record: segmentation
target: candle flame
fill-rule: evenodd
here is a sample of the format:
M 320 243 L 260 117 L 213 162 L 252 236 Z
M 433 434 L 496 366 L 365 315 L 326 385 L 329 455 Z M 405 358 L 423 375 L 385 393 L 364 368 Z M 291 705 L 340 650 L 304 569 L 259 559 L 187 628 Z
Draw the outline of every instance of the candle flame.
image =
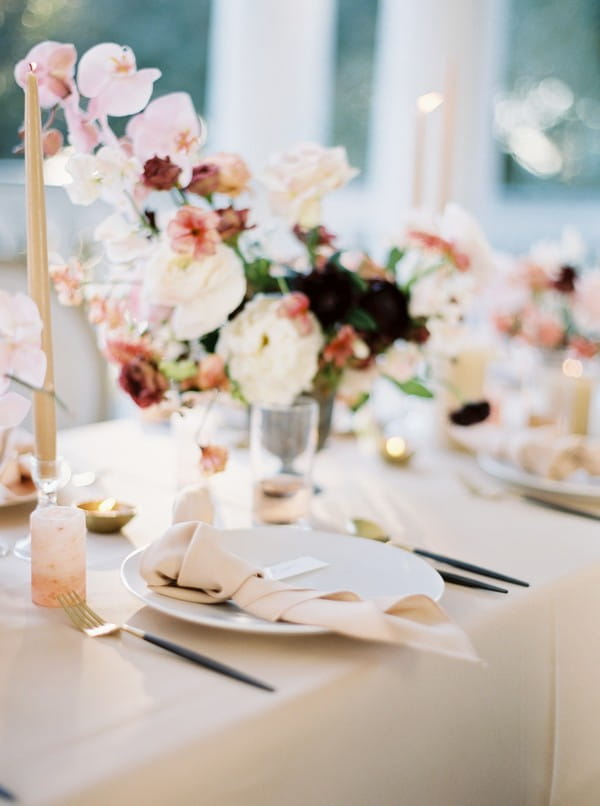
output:
M 386 439 L 385 448 L 388 455 L 394 458 L 398 458 L 404 455 L 406 451 L 406 444 L 405 440 L 397 436 Z
M 570 378 L 580 378 L 583 373 L 583 367 L 582 362 L 576 359 L 567 358 L 562 365 L 562 370 L 564 375 Z
M 36 62 L 30 62 L 29 65 L 28 65 L 31 72 L 34 73 L 36 72 L 38 66 Z
M 111 512 L 115 507 L 116 503 L 117 503 L 115 498 L 107 498 L 102 501 L 98 504 L 97 511 L 101 513 Z
M 417 105 L 420 111 L 427 115 L 432 112 L 442 104 L 444 99 L 442 94 L 438 92 L 430 92 L 421 96 L 417 100 Z

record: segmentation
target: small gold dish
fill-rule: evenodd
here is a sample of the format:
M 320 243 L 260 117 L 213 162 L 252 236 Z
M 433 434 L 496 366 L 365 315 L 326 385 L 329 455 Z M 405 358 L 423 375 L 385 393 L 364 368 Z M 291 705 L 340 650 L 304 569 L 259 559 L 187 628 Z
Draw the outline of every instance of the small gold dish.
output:
M 382 457 L 391 464 L 404 465 L 408 464 L 414 455 L 414 450 L 406 441 L 403 437 L 397 436 L 390 436 L 381 440 L 379 449 Z
M 80 502 L 76 505 L 85 511 L 86 519 L 86 524 L 89 531 L 100 533 L 112 533 L 121 530 L 136 514 L 135 508 L 131 505 L 112 498 L 101 499 Z

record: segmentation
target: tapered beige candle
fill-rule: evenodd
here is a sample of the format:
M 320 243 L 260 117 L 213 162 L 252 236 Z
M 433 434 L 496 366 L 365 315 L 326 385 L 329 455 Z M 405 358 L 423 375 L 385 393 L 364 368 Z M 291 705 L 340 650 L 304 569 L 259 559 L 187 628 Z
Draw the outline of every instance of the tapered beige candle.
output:
M 444 85 L 444 96 L 442 132 L 439 178 L 439 189 L 438 208 L 441 212 L 451 199 L 451 194 L 453 174 L 453 160 L 456 116 L 457 84 L 457 68 L 455 63 L 450 63 L 447 67 Z
M 43 324 L 42 337 L 42 348 L 48 360 L 44 386 L 53 392 L 54 384 L 49 274 L 48 269 L 47 240 L 42 148 L 41 119 L 35 65 L 31 65 L 31 71 L 27 77 L 25 108 L 25 135 L 24 139 L 26 180 L 27 239 L 27 269 L 29 294 L 38 306 Z M 48 394 L 36 391 L 33 395 L 33 412 L 36 454 L 39 460 L 53 461 L 56 456 L 56 415 L 54 398 Z
M 424 196 L 424 175 L 426 140 L 426 117 L 437 108 L 443 101 L 442 95 L 437 92 L 431 92 L 421 96 L 417 100 L 416 109 L 413 175 L 412 202 L 413 208 L 418 208 L 423 204 Z

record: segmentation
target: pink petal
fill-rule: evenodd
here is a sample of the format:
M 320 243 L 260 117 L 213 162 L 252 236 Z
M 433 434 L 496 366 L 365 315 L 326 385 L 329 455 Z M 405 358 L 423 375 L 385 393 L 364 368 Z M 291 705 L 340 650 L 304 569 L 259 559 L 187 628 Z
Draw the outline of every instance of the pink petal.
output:
M 115 43 L 103 43 L 93 47 L 84 53 L 80 60 L 77 75 L 77 84 L 82 95 L 91 98 L 96 97 L 110 82 L 113 74 L 111 68 L 113 60 L 117 60 L 122 56 L 123 48 Z
M 149 102 L 153 89 L 153 83 L 162 75 L 159 70 L 149 68 L 140 71 L 132 75 L 112 80 L 108 85 L 96 98 L 97 103 L 103 114 L 114 116 L 124 116 L 140 112 Z
M 12 428 L 20 424 L 27 414 L 31 406 L 31 402 L 21 395 L 14 392 L 9 392 L 0 398 L 0 427 L 5 428 Z
M 38 387 L 42 385 L 46 374 L 46 357 L 44 352 L 39 348 L 29 345 L 21 345 L 13 350 L 12 361 L 12 374 L 21 380 Z

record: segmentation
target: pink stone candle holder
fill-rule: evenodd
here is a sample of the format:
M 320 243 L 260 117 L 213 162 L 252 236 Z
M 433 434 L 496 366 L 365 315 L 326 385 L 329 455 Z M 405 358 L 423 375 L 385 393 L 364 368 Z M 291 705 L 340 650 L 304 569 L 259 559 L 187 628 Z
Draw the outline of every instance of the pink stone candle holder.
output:
M 32 512 L 30 518 L 31 540 L 31 578 L 32 600 L 35 604 L 48 607 L 60 607 L 57 596 L 74 591 L 85 600 L 86 592 L 86 528 L 85 513 L 80 509 L 73 507 L 48 505 L 39 507 Z

